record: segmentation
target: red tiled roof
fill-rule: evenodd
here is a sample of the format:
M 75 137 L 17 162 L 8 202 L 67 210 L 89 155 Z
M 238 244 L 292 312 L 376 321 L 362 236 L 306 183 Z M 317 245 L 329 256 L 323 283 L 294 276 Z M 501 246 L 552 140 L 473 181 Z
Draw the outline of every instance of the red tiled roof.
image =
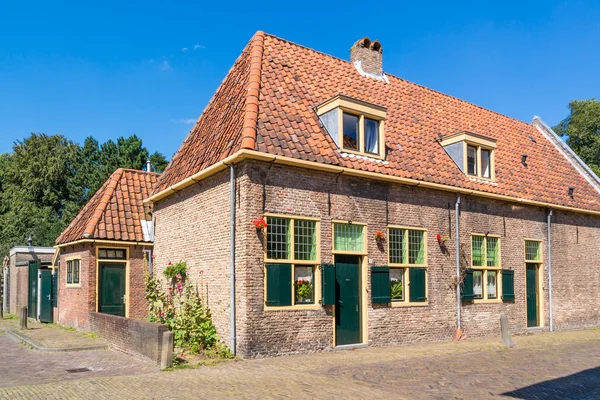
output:
M 536 201 L 600 211 L 600 195 L 573 166 L 536 127 L 388 74 L 389 83 L 362 76 L 350 62 L 268 35 L 258 32 L 242 53 L 163 175 L 154 193 L 161 191 L 225 158 L 241 148 L 251 148 L 265 153 L 378 173 Z M 313 107 L 338 95 L 344 95 L 387 108 L 385 124 L 386 163 L 353 156 L 343 156 L 318 119 Z M 495 166 L 495 184 L 471 179 L 464 174 L 435 140 L 439 134 L 445 136 L 460 131 L 470 131 L 496 139 Z M 251 77 L 260 77 L 255 146 L 246 139 L 252 137 L 254 123 L 247 118 L 253 116 L 255 89 Z M 568 186 L 575 186 L 575 198 L 568 196 Z M 521 154 L 528 154 L 527 167 L 521 164 Z M 259 69 L 253 67 L 258 56 L 263 60 Z M 242 147 L 242 129 L 245 139 Z
M 134 241 L 141 242 L 145 241 L 140 220 L 151 220 L 151 205 L 142 203 L 150 195 L 158 180 L 160 174 L 150 172 L 120 168 L 116 170 L 80 211 L 74 219 L 55 241 L 58 245 L 82 239 L 105 239 L 121 241 Z

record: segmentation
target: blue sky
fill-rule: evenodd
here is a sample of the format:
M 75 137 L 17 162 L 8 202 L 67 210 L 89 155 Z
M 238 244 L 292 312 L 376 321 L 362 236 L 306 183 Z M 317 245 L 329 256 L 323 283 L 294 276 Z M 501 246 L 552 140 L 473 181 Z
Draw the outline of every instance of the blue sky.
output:
M 248 40 L 258 29 L 345 59 L 352 44 L 365 35 L 382 42 L 384 53 L 384 71 L 527 122 L 536 114 L 553 126 L 567 115 L 566 105 L 571 99 L 600 98 L 600 3 L 591 1 L 415 2 L 394 1 L 387 4 L 340 2 L 222 2 L 129 1 L 27 2 L 5 0 L 0 5 L 0 152 L 10 151 L 13 142 L 33 132 L 60 133 L 80 144 L 89 134 L 102 141 L 136 133 L 151 151 L 158 150 L 170 158 L 179 146 Z

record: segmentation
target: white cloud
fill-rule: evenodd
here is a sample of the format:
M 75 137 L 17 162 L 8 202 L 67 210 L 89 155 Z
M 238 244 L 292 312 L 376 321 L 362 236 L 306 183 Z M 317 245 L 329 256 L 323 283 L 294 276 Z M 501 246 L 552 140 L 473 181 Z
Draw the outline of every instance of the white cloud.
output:
M 187 52 L 189 49 L 187 47 L 183 47 L 185 48 L 182 48 L 182 52 Z
M 204 49 L 205 47 L 205 46 L 197 44 L 195 44 L 193 48 L 194 51 L 198 49 Z
M 188 125 L 193 124 L 197 121 L 196 120 L 195 118 L 182 118 L 184 119 L 180 119 L 172 120 L 172 122 L 180 124 L 184 124 Z
M 162 61 L 161 63 L 161 67 L 160 65 L 161 70 L 165 71 L 172 70 L 172 68 L 169 63 L 165 56 Z

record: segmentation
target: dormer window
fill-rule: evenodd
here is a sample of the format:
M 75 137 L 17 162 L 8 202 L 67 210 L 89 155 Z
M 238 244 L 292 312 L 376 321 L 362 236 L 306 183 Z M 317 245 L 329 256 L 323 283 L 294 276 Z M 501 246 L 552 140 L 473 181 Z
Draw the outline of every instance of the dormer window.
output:
M 494 153 L 496 146 L 496 140 L 488 137 L 470 132 L 463 131 L 441 138 L 440 142 L 446 152 L 453 160 L 464 174 L 471 177 L 488 180 L 495 180 L 494 163 Z
M 316 107 L 317 114 L 329 134 L 342 152 L 353 154 L 359 154 L 374 158 L 384 159 L 384 122 L 386 114 L 385 108 L 355 99 L 340 95 Z

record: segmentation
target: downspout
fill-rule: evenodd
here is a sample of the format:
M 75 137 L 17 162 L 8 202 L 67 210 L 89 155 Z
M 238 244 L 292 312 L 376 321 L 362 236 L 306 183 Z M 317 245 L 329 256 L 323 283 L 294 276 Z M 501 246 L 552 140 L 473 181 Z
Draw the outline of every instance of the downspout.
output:
M 457 305 L 457 329 L 460 330 L 461 328 L 461 299 L 460 276 L 461 273 L 460 268 L 460 230 L 459 224 L 460 208 L 461 196 L 458 192 L 457 199 L 455 205 L 455 225 L 456 247 L 456 273 L 457 283 L 456 287 Z
M 547 220 L 547 246 L 548 252 L 547 250 L 548 256 L 548 276 L 549 286 L 548 290 L 549 294 L 549 328 L 552 333 L 553 331 L 553 314 L 552 291 L 552 276 L 551 241 L 551 218 L 553 214 L 552 209 L 549 209 Z
M 230 311 L 230 349 L 233 355 L 236 356 L 236 334 L 235 299 L 235 172 L 233 164 L 229 164 L 230 174 Z

